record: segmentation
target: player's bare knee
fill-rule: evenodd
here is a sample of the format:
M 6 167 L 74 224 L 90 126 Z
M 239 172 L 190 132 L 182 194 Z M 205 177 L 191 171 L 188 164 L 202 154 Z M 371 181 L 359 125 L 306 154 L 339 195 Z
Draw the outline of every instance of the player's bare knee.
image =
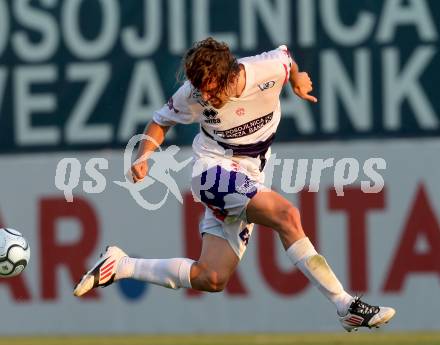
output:
M 229 278 L 228 276 L 210 268 L 205 264 L 201 263 L 197 263 L 197 274 L 192 278 L 194 279 L 193 284 L 197 289 L 208 292 L 219 292 L 223 291 L 227 283 Z
M 222 274 L 221 273 L 214 270 L 211 270 L 207 272 L 206 279 L 206 284 L 209 292 L 219 292 L 223 291 L 228 281 L 228 277 L 226 275 Z

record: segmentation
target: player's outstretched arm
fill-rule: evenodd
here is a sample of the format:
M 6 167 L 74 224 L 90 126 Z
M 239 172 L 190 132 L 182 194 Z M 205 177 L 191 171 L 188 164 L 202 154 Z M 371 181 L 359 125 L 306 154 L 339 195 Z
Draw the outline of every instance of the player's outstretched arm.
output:
M 315 97 L 309 94 L 313 89 L 311 80 L 307 72 L 300 72 L 297 64 L 293 60 L 290 72 L 290 76 L 289 81 L 293 91 L 297 96 L 301 98 L 309 101 L 315 103 L 319 100 Z
M 160 125 L 153 121 L 150 121 L 145 130 L 144 135 L 148 136 L 148 139 L 142 140 L 139 146 L 136 158 L 131 168 L 132 178 L 133 176 L 133 182 L 141 181 L 147 174 L 148 170 L 147 158 L 163 143 L 167 132 L 170 127 Z

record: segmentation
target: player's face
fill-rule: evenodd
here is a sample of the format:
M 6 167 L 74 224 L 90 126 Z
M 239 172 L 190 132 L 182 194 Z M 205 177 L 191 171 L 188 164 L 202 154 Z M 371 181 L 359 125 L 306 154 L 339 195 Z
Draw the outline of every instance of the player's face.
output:
M 226 90 L 221 91 L 217 91 L 217 87 L 218 85 L 216 81 L 212 81 L 205 86 L 200 89 L 201 95 L 203 99 L 203 100 L 208 102 L 214 107 L 218 109 L 224 106 L 230 97 L 230 93 Z

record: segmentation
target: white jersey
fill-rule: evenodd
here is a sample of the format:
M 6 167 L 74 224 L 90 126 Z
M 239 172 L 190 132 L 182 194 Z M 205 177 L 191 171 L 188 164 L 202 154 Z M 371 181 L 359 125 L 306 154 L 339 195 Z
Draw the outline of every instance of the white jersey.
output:
M 216 109 L 202 99 L 200 91 L 194 88 L 187 80 L 160 110 L 156 111 L 152 120 L 160 125 L 169 126 L 180 124 L 200 123 L 201 131 L 194 139 L 193 146 L 196 158 L 209 157 L 216 161 L 224 159 L 225 155 L 244 166 L 250 175 L 259 179 L 261 160 L 271 154 L 268 149 L 273 139 L 280 120 L 280 104 L 279 97 L 283 86 L 289 79 L 289 74 L 292 61 L 286 46 L 281 46 L 274 50 L 250 57 L 241 58 L 237 61 L 244 66 L 246 78 L 245 88 L 239 98 L 231 97 L 221 109 Z

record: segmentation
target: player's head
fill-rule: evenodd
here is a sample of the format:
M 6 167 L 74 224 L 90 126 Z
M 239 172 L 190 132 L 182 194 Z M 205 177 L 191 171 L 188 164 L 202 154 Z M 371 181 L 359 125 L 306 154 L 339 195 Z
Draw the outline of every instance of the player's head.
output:
M 235 56 L 233 56 L 227 44 L 217 41 L 211 37 L 209 37 L 201 41 L 197 42 L 188 50 L 184 56 L 182 66 L 186 77 L 194 87 L 201 91 L 203 99 L 208 101 L 215 107 L 219 108 L 225 104 L 233 91 L 231 90 L 235 83 L 240 70 L 239 65 Z

